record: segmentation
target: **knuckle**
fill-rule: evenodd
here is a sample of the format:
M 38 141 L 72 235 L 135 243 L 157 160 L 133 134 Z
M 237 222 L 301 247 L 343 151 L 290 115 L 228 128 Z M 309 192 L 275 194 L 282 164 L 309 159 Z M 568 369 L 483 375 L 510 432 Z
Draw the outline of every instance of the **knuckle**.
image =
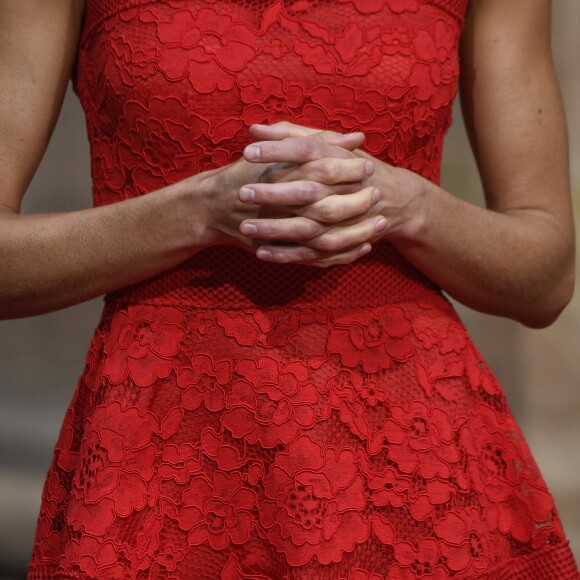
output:
M 301 219 L 299 223 L 298 234 L 302 239 L 308 240 L 314 238 L 318 233 L 318 227 L 317 223 L 312 220 L 305 218 L 306 219 Z
M 325 235 L 320 237 L 317 241 L 317 247 L 321 250 L 325 252 L 331 252 L 336 251 L 339 247 L 339 242 L 338 238 L 334 235 L 330 234 Z
M 322 204 L 318 211 L 320 220 L 326 222 L 334 222 L 339 221 L 340 217 L 340 211 L 336 203 L 329 202 Z
M 310 225 L 310 239 L 323 235 L 326 229 L 326 227 L 322 224 L 317 221 L 311 220 Z
M 317 170 L 318 176 L 322 179 L 327 181 L 332 179 L 336 173 L 337 168 L 334 160 L 326 159 L 322 161 L 317 165 Z
M 317 196 L 319 192 L 320 188 L 319 184 L 312 182 L 304 182 L 299 185 L 298 191 L 298 200 L 305 203 L 310 203 L 316 200 Z
M 313 262 L 319 259 L 320 257 L 319 253 L 317 252 L 313 249 L 308 248 L 304 248 L 301 252 L 301 254 L 300 258 L 302 261 L 309 262 Z
M 296 152 L 299 157 L 303 159 L 310 159 L 314 152 L 314 144 L 310 139 L 301 138 L 296 140 L 295 144 L 294 144 Z

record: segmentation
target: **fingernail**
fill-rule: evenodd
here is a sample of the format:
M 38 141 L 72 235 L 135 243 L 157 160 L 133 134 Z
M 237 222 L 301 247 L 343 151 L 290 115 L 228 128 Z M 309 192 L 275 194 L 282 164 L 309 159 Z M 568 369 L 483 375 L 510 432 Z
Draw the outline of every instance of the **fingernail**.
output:
M 358 255 L 363 256 L 367 254 L 372 250 L 372 246 L 369 244 L 364 244 L 361 248 Z
M 270 260 L 272 257 L 272 252 L 263 248 L 259 248 L 256 253 L 256 255 L 259 259 L 266 260 Z
M 242 233 L 246 235 L 256 235 L 257 233 L 257 227 L 253 224 L 245 223 L 247 224 L 242 224 L 241 228 L 240 228 Z
M 245 148 L 244 154 L 245 158 L 251 161 L 256 161 L 260 159 L 261 155 L 261 149 L 259 146 L 251 145 Z
M 380 217 L 377 221 L 375 225 L 375 230 L 377 233 L 382 231 L 386 228 L 387 224 L 387 220 L 383 217 Z
M 380 199 L 380 191 L 376 188 L 373 190 L 372 197 L 373 204 L 377 204 Z
M 242 187 L 244 188 L 241 188 L 239 193 L 239 197 L 241 201 L 250 202 L 254 201 L 256 196 L 256 192 L 252 189 L 247 187 Z
M 373 174 L 374 170 L 374 165 L 372 162 L 368 161 L 367 162 L 365 166 L 366 174 L 369 176 Z

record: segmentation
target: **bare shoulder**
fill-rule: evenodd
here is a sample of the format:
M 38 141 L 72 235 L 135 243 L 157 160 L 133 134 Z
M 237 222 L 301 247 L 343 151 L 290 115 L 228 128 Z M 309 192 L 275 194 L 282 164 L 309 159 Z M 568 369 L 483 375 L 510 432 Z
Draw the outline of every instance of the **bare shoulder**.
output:
M 9 211 L 17 211 L 23 194 L 43 154 L 57 119 L 75 58 L 82 24 L 84 2 L 77 0 L 0 0 L 0 173 L 4 177 L 0 194 L 0 207 Z

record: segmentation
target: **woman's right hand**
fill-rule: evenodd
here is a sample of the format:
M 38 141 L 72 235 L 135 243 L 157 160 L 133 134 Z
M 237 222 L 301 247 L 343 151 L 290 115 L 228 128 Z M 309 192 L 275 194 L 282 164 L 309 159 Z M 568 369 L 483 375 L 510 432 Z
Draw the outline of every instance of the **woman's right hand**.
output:
M 261 173 L 267 168 L 268 164 L 250 164 L 243 157 L 230 164 L 192 176 L 187 182 L 191 187 L 192 204 L 196 204 L 192 210 L 202 214 L 203 232 L 201 243 L 204 247 L 227 244 L 232 244 L 251 250 L 252 244 L 239 233 L 239 224 L 245 219 L 254 218 L 259 214 L 260 206 L 255 204 L 247 204 L 240 201 L 239 190 L 249 181 L 258 179 Z
M 351 152 L 362 144 L 363 134 L 343 135 L 326 131 L 279 143 L 281 147 L 289 150 L 280 152 L 280 158 L 288 159 L 287 163 L 258 163 L 246 161 L 243 157 L 229 165 L 201 173 L 191 178 L 192 188 L 195 192 L 195 201 L 203 215 L 205 230 L 203 246 L 233 244 L 252 252 L 265 242 L 252 239 L 251 232 L 241 232 L 240 227 L 243 222 L 261 217 L 289 218 L 300 216 L 289 223 L 290 230 L 286 242 L 304 240 L 305 230 L 317 222 L 328 222 L 334 219 L 341 220 L 363 214 L 377 201 L 374 188 L 365 186 L 364 181 L 372 175 L 373 169 L 366 160 L 354 157 Z M 328 215 L 325 200 L 335 195 L 351 195 L 349 215 L 334 216 Z M 272 196 L 265 198 L 268 188 L 261 187 L 255 204 L 251 202 L 252 188 L 247 185 L 271 182 L 286 182 L 272 191 Z

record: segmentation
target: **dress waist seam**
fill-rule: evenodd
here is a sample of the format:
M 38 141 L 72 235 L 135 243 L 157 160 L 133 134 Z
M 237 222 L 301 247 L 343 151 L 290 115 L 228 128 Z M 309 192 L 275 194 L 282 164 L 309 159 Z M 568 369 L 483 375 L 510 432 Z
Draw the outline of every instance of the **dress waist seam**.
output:
M 175 299 L 154 299 L 142 298 L 142 299 L 119 296 L 105 295 L 104 302 L 108 305 L 116 304 L 153 306 L 158 307 L 173 307 L 185 310 L 238 311 L 242 312 L 253 311 L 298 311 L 307 312 L 335 310 L 354 310 L 378 308 L 386 306 L 410 303 L 415 303 L 433 298 L 439 298 L 447 301 L 441 290 L 436 289 L 410 295 L 403 298 L 399 297 L 392 300 L 386 299 L 382 301 L 378 300 L 372 303 L 368 302 L 336 302 L 302 303 L 298 302 L 292 303 L 270 304 L 266 305 L 255 303 L 250 303 L 237 305 L 208 303 L 195 303 L 190 301 Z

